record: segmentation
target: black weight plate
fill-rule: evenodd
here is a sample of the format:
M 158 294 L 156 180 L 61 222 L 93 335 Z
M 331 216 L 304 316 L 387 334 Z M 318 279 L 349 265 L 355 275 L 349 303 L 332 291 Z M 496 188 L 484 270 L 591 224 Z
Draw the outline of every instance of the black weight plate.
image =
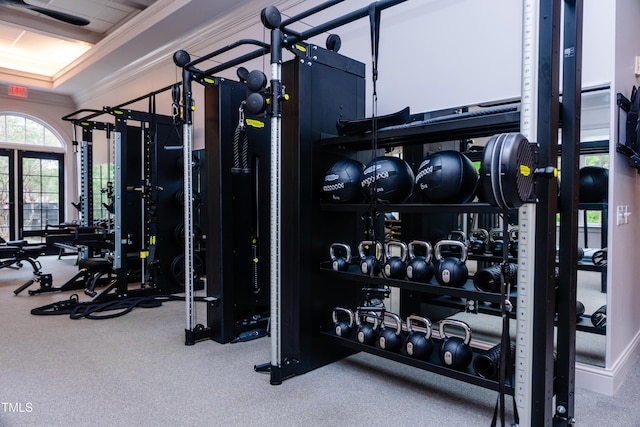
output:
M 534 153 L 528 141 L 522 134 L 516 133 L 510 133 L 505 135 L 500 151 L 498 175 L 494 177 L 494 183 L 497 183 L 499 188 L 498 205 L 502 208 L 518 208 L 524 204 L 531 196 L 533 192 L 533 187 Z
M 496 161 L 499 157 L 499 149 L 506 134 L 498 134 L 491 137 L 485 146 L 483 152 L 483 156 L 480 171 L 481 178 L 480 183 L 482 189 L 482 193 L 487 203 L 493 206 L 499 207 L 495 190 L 496 188 L 493 183 L 495 175 L 493 171 L 494 167 L 497 163 Z
M 175 283 L 181 286 L 184 286 L 185 280 L 185 257 L 183 253 L 174 258 L 170 266 L 170 274 Z M 198 280 L 202 275 L 204 271 L 204 266 L 201 258 L 196 254 L 194 254 L 193 263 L 193 273 L 194 281 Z

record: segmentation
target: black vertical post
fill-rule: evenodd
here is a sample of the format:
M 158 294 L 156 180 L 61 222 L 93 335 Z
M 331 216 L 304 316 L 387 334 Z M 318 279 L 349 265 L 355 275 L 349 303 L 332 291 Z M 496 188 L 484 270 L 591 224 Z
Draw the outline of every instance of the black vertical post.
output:
M 577 261 L 579 160 L 580 147 L 581 79 L 582 47 L 582 0 L 565 0 L 564 6 L 563 88 L 562 93 L 562 139 L 561 162 L 562 185 L 560 191 L 560 216 L 559 287 L 557 295 L 558 318 L 557 335 L 556 412 L 553 426 L 573 425 L 574 408 L 575 364 Z
M 553 352 L 554 348 L 555 259 L 556 225 L 557 197 L 557 181 L 553 179 L 541 179 L 537 181 L 536 192 L 539 200 L 536 206 L 535 261 L 535 283 L 533 323 L 532 370 L 535 374 L 532 379 L 531 398 L 531 426 L 552 426 L 554 368 Z M 561 0 L 540 0 L 539 29 L 537 138 L 539 145 L 539 164 L 557 167 L 559 110 L 559 69 L 560 25 Z

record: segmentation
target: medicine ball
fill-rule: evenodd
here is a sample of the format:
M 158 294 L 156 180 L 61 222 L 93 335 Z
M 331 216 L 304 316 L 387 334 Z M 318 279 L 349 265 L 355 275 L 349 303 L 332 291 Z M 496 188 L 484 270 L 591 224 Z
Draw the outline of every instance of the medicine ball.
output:
M 322 188 L 322 194 L 325 201 L 338 203 L 355 202 L 362 200 L 362 192 L 360 188 L 360 183 L 364 166 L 363 164 L 357 161 L 349 159 L 341 159 L 334 163 L 326 172 Z
M 428 201 L 434 203 L 465 203 L 473 199 L 478 182 L 478 174 L 473 162 L 461 152 L 450 150 L 429 154 L 420 165 L 416 177 L 416 184 Z
M 413 194 L 414 175 L 409 165 L 403 160 L 399 158 L 391 156 L 382 156 L 374 159 L 368 163 L 363 173 L 361 184 L 362 190 L 364 194 L 369 200 L 374 197 L 379 200 L 398 203 L 406 201 Z
M 602 167 L 592 166 L 587 166 L 580 169 L 579 174 L 579 203 L 599 203 L 608 201 L 608 169 Z

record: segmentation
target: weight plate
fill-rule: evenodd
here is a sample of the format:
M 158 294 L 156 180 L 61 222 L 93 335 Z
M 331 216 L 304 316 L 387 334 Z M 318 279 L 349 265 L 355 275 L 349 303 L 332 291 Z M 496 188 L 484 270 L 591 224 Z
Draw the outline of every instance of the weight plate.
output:
M 493 206 L 505 209 L 518 208 L 532 197 L 533 189 L 534 153 L 527 139 L 519 133 L 505 133 L 495 135 L 485 144 L 480 172 L 482 177 L 481 182 L 482 192 L 487 202 Z
M 174 258 L 170 266 L 170 272 L 171 276 L 175 283 L 181 286 L 184 286 L 185 271 L 184 253 Z M 193 260 L 193 273 L 194 281 L 198 280 L 202 275 L 204 271 L 204 268 L 202 260 L 196 253 Z
M 518 133 L 511 133 L 506 135 L 500 148 L 499 177 L 495 178 L 499 181 L 500 195 L 500 207 L 505 208 L 518 208 L 531 198 L 533 191 L 533 187 L 534 153 L 527 139 L 522 135 Z

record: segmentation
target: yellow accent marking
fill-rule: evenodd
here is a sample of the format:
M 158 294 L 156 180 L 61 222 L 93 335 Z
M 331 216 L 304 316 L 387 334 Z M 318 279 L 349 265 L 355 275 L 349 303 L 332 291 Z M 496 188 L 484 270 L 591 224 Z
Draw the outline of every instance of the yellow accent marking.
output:
M 149 253 L 149 251 L 141 251 L 140 254 L 140 258 L 143 259 L 148 257 Z
M 123 111 L 119 110 L 114 110 L 113 113 L 119 115 L 123 115 L 124 113 Z
M 297 44 L 296 43 L 295 48 L 298 50 L 302 52 L 307 52 L 307 50 L 304 46 Z
M 253 258 L 253 262 L 256 263 L 258 263 L 258 258 Z
M 215 83 L 215 80 L 210 78 L 205 78 L 203 79 L 206 83 L 213 84 Z
M 150 236 L 149 241 L 150 244 L 152 245 L 156 244 L 156 236 Z
M 246 125 L 256 128 L 263 128 L 265 125 L 265 123 L 259 120 L 253 119 L 246 119 L 245 121 Z
M 520 165 L 520 172 L 523 176 L 527 177 L 531 174 L 531 170 L 528 166 L 524 165 Z

